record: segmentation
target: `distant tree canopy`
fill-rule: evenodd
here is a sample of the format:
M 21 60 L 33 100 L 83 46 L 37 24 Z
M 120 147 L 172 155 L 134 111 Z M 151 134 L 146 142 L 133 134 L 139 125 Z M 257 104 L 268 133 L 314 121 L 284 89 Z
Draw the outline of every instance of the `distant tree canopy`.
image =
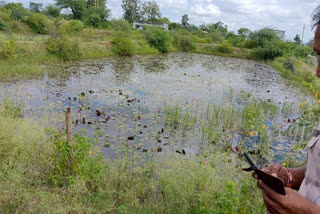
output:
M 247 39 L 249 35 L 251 32 L 248 28 L 240 28 L 238 31 L 238 35 L 242 36 L 243 38 Z
M 157 3 L 153 1 L 154 2 L 146 2 L 142 4 L 141 9 L 141 18 L 146 21 L 150 21 L 155 22 L 159 19 L 161 19 L 161 12 L 159 7 Z
M 188 27 L 189 25 L 188 21 L 189 23 L 189 19 L 188 14 L 186 14 L 182 16 L 181 25 L 184 27 Z
M 122 0 L 122 5 L 121 5 L 124 12 L 123 17 L 123 18 L 131 23 L 132 23 L 136 20 L 139 20 L 140 18 L 140 1 L 138 0 Z
M 108 17 L 110 12 L 106 7 L 106 0 L 54 0 L 56 1 L 56 5 L 62 9 L 67 8 L 67 9 L 71 9 L 73 16 L 74 19 L 88 21 L 94 23 L 93 25 L 95 25 L 100 22 L 104 21 L 104 19 Z
M 33 11 L 37 13 L 41 12 L 42 8 L 43 8 L 43 4 L 41 3 L 30 2 L 29 4 L 29 8 Z
M 57 7 L 59 6 L 53 5 L 49 5 L 45 7 L 43 11 L 44 14 L 48 16 L 54 17 L 58 17 L 59 16 L 61 12 L 61 8 Z
M 299 35 L 297 34 L 294 38 L 293 40 L 298 44 L 301 44 L 302 42 L 302 40 L 301 40 Z
M 146 21 L 156 22 L 169 23 L 169 20 L 166 18 L 162 18 L 161 12 L 159 7 L 157 3 L 154 1 L 141 3 L 140 0 L 122 0 L 122 5 L 121 5 L 124 12 L 123 17 L 123 18 L 131 23 L 135 21 L 135 20 Z
M 24 18 L 23 17 L 29 12 L 23 7 L 22 3 L 9 3 L 5 5 L 4 8 L 5 9 L 9 10 L 10 16 L 12 19 L 20 21 Z

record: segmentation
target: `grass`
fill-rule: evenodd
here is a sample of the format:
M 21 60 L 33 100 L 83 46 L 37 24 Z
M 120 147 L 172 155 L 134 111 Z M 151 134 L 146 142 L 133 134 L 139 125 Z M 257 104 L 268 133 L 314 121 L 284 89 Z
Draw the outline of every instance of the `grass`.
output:
M 263 213 L 263 202 L 251 176 L 241 171 L 237 157 L 227 152 L 217 151 L 208 155 L 193 159 L 185 158 L 176 155 L 160 160 L 146 158 L 142 161 L 133 155 L 131 149 L 126 157 L 120 157 L 116 160 L 102 159 L 99 151 L 88 145 L 91 140 L 80 134 L 75 133 L 73 139 L 74 149 L 80 148 L 81 159 L 75 158 L 74 165 L 79 161 L 78 169 L 74 175 L 66 174 L 61 169 L 67 166 L 62 162 L 67 158 L 66 152 L 65 135 L 58 130 L 48 133 L 32 121 L 22 118 L 15 113 L 19 107 L 7 101 L 1 106 L 0 117 L 0 149 L 0 187 L 2 191 L 0 198 L 0 213 L 17 213 L 21 212 L 34 213 L 63 213 L 67 212 L 88 213 L 96 212 L 101 213 L 201 213 Z M 61 178 L 67 179 L 66 182 L 51 182 L 61 180 Z M 260 199 L 253 201 L 249 199 L 254 197 Z M 228 177 L 222 176 L 228 173 Z

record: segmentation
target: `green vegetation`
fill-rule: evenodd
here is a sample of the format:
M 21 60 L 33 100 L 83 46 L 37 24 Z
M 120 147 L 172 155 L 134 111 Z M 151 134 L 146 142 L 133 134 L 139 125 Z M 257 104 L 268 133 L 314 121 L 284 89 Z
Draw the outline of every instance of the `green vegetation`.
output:
M 125 36 L 121 33 L 120 32 L 116 38 L 112 40 L 112 44 L 114 45 L 113 50 L 117 55 L 122 56 L 131 56 L 133 53 L 133 46 L 132 41 L 124 37 Z
M 263 202 L 252 178 L 246 173 L 241 171 L 238 156 L 222 150 L 217 146 L 211 145 L 215 152 L 206 153 L 195 159 L 185 158 L 174 155 L 161 161 L 156 161 L 151 157 L 137 158 L 137 151 L 123 142 L 124 157 L 114 160 L 103 157 L 95 145 L 102 133 L 97 132 L 94 138 L 90 139 L 84 136 L 85 132 L 74 133 L 71 148 L 67 142 L 66 135 L 61 130 L 49 129 L 43 130 L 32 121 L 21 118 L 22 107 L 7 100 L 0 107 L 0 135 L 1 139 L 0 144 L 0 186 L 2 190 L 0 197 L 0 213 L 25 212 L 39 213 L 46 212 L 77 212 L 156 213 L 210 213 L 218 211 L 224 213 L 264 213 Z M 189 121 L 187 111 L 178 121 L 182 120 L 181 128 L 188 127 L 184 125 Z M 73 173 L 70 172 L 70 156 L 73 161 Z M 226 173 L 230 175 L 227 179 L 222 175 Z M 258 200 L 249 200 L 254 197 Z
M 165 160 L 154 160 L 153 156 L 146 156 L 142 159 L 135 156 L 136 151 L 125 142 L 118 142 L 123 146 L 124 156 L 116 160 L 104 158 L 95 145 L 99 143 L 99 131 L 93 139 L 85 137 L 85 131 L 74 133 L 72 147 L 67 142 L 66 136 L 62 130 L 50 129 L 44 130 L 33 122 L 23 118 L 23 106 L 19 103 L 14 103 L 6 98 L 0 105 L 0 186 L 2 192 L 0 199 L 0 213 L 18 213 L 22 212 L 35 213 L 53 212 L 64 213 L 264 213 L 265 208 L 260 193 L 251 177 L 241 171 L 242 160 L 236 154 L 230 154 L 230 137 L 236 133 L 254 140 L 258 139 L 261 143 L 255 147 L 253 152 L 258 158 L 266 160 L 272 159 L 270 144 L 274 127 L 266 128 L 266 121 L 271 120 L 276 113 L 280 111 L 275 105 L 255 100 L 246 94 L 240 94 L 237 98 L 243 103 L 241 109 L 235 108 L 232 102 L 209 105 L 205 112 L 198 112 L 175 104 L 166 106 L 162 122 L 174 132 L 186 132 L 196 127 L 201 132 L 202 142 L 206 147 L 193 159 L 173 155 Z M 272 29 L 264 29 L 253 32 L 245 28 L 239 29 L 238 33 L 229 32 L 227 26 L 220 22 L 205 24 L 198 27 L 189 23 L 189 19 L 186 13 L 182 18 L 181 23 L 173 23 L 163 16 L 156 2 L 146 2 L 140 5 L 134 0 L 123 0 L 124 19 L 110 21 L 106 19 L 110 13 L 106 6 L 106 1 L 75 1 L 57 0 L 55 5 L 50 5 L 43 9 L 41 5 L 32 5 L 32 10 L 27 10 L 20 4 L 11 3 L 0 9 L 0 80 L 7 80 L 39 77 L 46 72 L 50 74 L 58 73 L 50 67 L 58 67 L 66 61 L 114 56 L 131 56 L 135 54 L 158 54 L 167 52 L 180 51 L 211 54 L 263 61 L 279 71 L 281 75 L 295 85 L 317 96 L 320 83 L 314 76 L 315 67 L 307 55 L 311 51 L 311 47 L 302 45 L 299 37 L 295 37 L 293 41 L 285 41 L 277 36 Z M 299 109 L 302 116 L 299 122 L 289 128 L 288 134 L 294 133 L 303 140 L 311 134 L 311 128 L 319 117 L 319 104 L 303 105 Z M 156 27 L 146 27 L 142 30 L 132 29 L 132 22 L 138 18 L 147 22 L 169 24 L 169 31 Z M 61 14 L 62 8 L 71 8 L 72 15 Z M 70 172 L 70 158 L 73 158 L 73 173 Z M 242 141 L 241 149 L 248 149 Z
M 165 31 L 157 27 L 148 27 L 146 31 L 145 32 L 145 37 L 148 42 L 158 50 L 163 53 L 168 52 L 170 43 L 170 38 L 169 34 Z

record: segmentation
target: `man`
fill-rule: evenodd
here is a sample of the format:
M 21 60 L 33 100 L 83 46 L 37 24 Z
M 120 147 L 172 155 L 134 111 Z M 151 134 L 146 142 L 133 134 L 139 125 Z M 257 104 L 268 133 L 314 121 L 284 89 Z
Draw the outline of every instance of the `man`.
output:
M 263 170 L 270 173 L 274 176 L 281 178 L 286 186 L 286 195 L 280 195 L 266 185 L 260 180 L 258 182 L 258 187 L 262 189 L 263 197 L 267 209 L 267 213 L 274 214 L 320 214 L 320 130 L 320 124 L 314 132 L 313 136 L 306 148 L 308 156 L 307 165 L 303 167 L 288 169 L 277 163 Z M 318 65 L 316 74 L 320 78 L 320 59 L 319 55 L 320 53 L 320 6 L 318 6 L 313 13 L 313 18 L 314 26 L 316 29 L 313 49 L 318 55 Z M 294 191 L 299 189 L 299 192 Z M 255 174 L 252 175 L 257 178 Z

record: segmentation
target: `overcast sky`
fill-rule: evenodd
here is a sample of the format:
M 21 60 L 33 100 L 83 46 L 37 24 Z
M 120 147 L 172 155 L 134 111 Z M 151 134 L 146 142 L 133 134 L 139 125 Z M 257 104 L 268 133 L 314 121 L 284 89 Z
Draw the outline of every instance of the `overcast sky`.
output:
M 286 31 L 286 38 L 291 39 L 297 34 L 302 34 L 304 24 L 306 26 L 304 43 L 305 42 L 313 38 L 313 33 L 310 28 L 311 14 L 313 10 L 320 2 L 315 0 L 155 0 L 159 5 L 163 16 L 168 17 L 171 21 L 180 22 L 183 14 L 188 14 L 190 19 L 190 23 L 197 25 L 204 23 L 213 23 L 221 21 L 227 25 L 229 30 L 236 31 L 243 26 L 252 30 L 257 30 L 266 27 L 272 27 L 277 29 Z M 112 10 L 112 18 L 120 18 L 123 12 L 121 6 L 121 0 L 107 0 L 107 7 Z M 23 3 L 28 8 L 30 0 L 4 0 L 7 2 L 18 2 Z M 34 0 L 34 2 L 47 4 L 54 3 L 54 0 Z

